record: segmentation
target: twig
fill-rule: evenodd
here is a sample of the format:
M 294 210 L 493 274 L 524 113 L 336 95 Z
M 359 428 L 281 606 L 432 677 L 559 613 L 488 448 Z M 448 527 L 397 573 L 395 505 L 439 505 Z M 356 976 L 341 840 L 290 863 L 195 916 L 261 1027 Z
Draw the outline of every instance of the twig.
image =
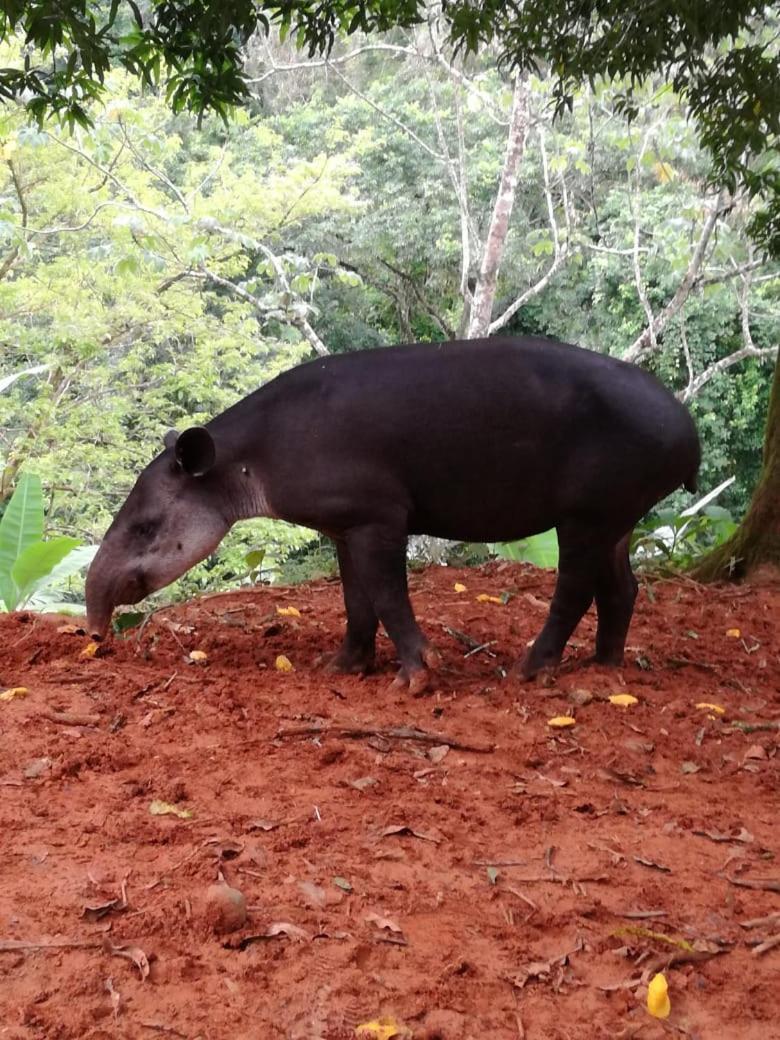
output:
M 780 879 L 742 879 L 726 876 L 726 880 L 733 885 L 754 890 L 767 891 L 780 893 Z
M 762 927 L 766 925 L 773 924 L 780 921 L 780 913 L 772 913 L 764 917 L 752 919 L 742 922 L 740 922 L 740 926 L 747 929 L 758 927 Z
M 780 730 L 780 721 L 765 721 L 753 723 L 740 720 L 735 720 L 731 722 L 731 727 L 744 733 L 750 733 L 771 730 Z
M 73 726 L 96 726 L 100 724 L 101 720 L 101 716 L 96 714 L 84 714 L 68 712 L 46 711 L 41 711 L 38 716 L 54 723 Z
M 334 724 L 326 726 L 302 726 L 283 728 L 277 731 L 275 739 L 312 735 L 335 735 L 347 738 L 382 737 L 386 739 L 413 740 L 436 745 L 447 745 L 458 750 L 479 753 L 492 753 L 495 749 L 495 745 L 478 745 L 465 743 L 439 733 L 432 733 L 412 727 L 365 727 L 357 725 Z
M 759 956 L 780 945 L 780 932 L 756 946 L 752 951 L 753 956 Z
M 8 940 L 0 940 L 0 952 L 38 951 L 50 949 L 102 949 L 103 941 L 69 939 L 53 940 L 47 941 L 43 940 L 35 942 L 31 941 L 10 939 Z
M 615 916 L 630 919 L 641 919 L 658 918 L 667 916 L 667 911 L 661 910 L 630 910 L 628 911 L 612 911 Z
M 501 889 L 509 892 L 523 901 L 535 911 L 538 910 L 538 905 L 531 899 L 518 889 L 512 886 L 506 885 Z

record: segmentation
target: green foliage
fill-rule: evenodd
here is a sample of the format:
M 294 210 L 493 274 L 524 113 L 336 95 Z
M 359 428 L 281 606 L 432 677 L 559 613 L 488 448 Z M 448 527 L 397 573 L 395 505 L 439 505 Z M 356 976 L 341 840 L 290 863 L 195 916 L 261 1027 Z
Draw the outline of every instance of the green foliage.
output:
M 21 467 L 34 469 L 44 481 L 49 528 L 87 542 L 99 540 L 141 469 L 159 452 L 164 431 L 204 421 L 312 352 L 307 323 L 333 353 L 412 339 L 443 339 L 457 332 L 463 318 L 460 211 L 446 163 L 434 156 L 462 133 L 472 234 L 472 274 L 478 262 L 474 236 L 485 232 L 500 169 L 510 95 L 490 53 L 472 62 L 468 71 L 478 95 L 435 63 L 384 50 L 335 67 L 349 72 L 350 88 L 328 70 L 304 69 L 263 79 L 246 111 L 236 113 L 229 126 L 206 118 L 201 129 L 121 70 L 106 73 L 104 107 L 91 107 L 92 129 L 68 137 L 31 128 L 18 107 L 0 110 L 0 453 L 0 510 Z M 633 275 L 634 206 L 639 214 L 642 273 L 651 305 L 657 313 L 680 286 L 702 225 L 710 168 L 683 100 L 672 90 L 636 84 L 632 125 L 619 110 L 624 86 L 597 84 L 572 96 L 572 108 L 553 124 L 554 81 L 534 75 L 530 83 L 533 119 L 498 286 L 497 313 L 546 274 L 554 256 L 539 130 L 544 129 L 553 210 L 570 255 L 546 287 L 517 311 L 506 332 L 548 334 L 620 356 L 645 325 Z M 751 260 L 745 228 L 757 208 L 743 197 L 719 222 L 707 270 L 649 363 L 664 382 L 682 393 L 688 382 L 685 342 L 696 374 L 743 346 L 738 281 L 728 274 Z M 703 489 L 736 474 L 725 502 L 735 515 L 743 509 L 758 472 L 772 360 L 751 357 L 709 381 L 691 403 L 704 441 Z M 333 551 L 314 534 L 273 520 L 237 524 L 215 553 L 151 603 L 257 580 L 285 580 L 334 571 Z M 780 281 L 767 265 L 750 285 L 750 331 L 757 348 L 780 342 Z M 11 67 L 19 57 L 18 46 L 7 44 L 0 65 Z M 566 231 L 561 188 L 565 180 L 572 222 Z M 253 551 L 266 553 L 258 567 L 245 559 Z M 680 492 L 671 505 L 681 509 L 690 499 Z M 650 144 L 639 161 L 639 142 L 646 133 Z M 638 195 L 626 192 L 629 167 Z
M 657 510 L 646 517 L 633 533 L 631 544 L 631 554 L 636 565 L 650 569 L 671 565 L 678 569 L 685 569 L 705 553 L 723 543 L 733 534 L 737 527 L 728 509 L 711 504 L 694 516 L 679 513 L 672 507 Z
M 528 562 L 540 568 L 553 569 L 557 567 L 559 555 L 557 533 L 554 529 L 514 542 L 491 545 L 491 549 L 498 557 L 516 562 Z
M 79 539 L 62 535 L 43 541 L 43 507 L 41 481 L 36 475 L 26 473 L 21 476 L 0 521 L 0 599 L 8 612 L 26 606 L 53 607 L 52 597 L 46 594 L 47 587 L 85 567 L 94 553 L 87 550 L 78 551 Z

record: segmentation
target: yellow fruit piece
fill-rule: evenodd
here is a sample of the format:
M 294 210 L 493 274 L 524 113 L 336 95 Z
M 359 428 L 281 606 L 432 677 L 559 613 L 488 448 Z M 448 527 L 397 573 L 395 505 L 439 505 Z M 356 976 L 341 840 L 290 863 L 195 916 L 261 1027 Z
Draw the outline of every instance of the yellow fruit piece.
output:
M 291 672 L 295 670 L 290 660 L 284 655 L 280 655 L 276 657 L 275 665 L 276 669 L 281 672 Z
M 85 648 L 81 652 L 80 656 L 90 658 L 94 658 L 99 648 L 99 644 L 95 642 L 89 642 Z
M 700 710 L 705 710 L 716 713 L 718 715 L 724 715 L 726 709 L 723 707 L 717 704 L 706 702 L 701 702 L 696 704 L 696 708 Z
M 408 1028 L 391 1018 L 381 1018 L 356 1026 L 355 1035 L 358 1040 L 411 1040 L 412 1034 Z
M 741 637 L 741 630 L 738 628 L 731 628 L 726 631 L 726 636 L 731 638 L 735 638 L 737 639 Z
M 576 721 L 573 717 L 567 716 L 557 716 L 548 720 L 548 726 L 559 728 L 569 727 L 575 725 Z
M 638 703 L 638 698 L 629 694 L 615 694 L 608 697 L 610 703 L 617 706 L 628 707 Z
M 206 652 L 199 650 L 192 650 L 189 655 L 189 659 L 194 662 L 204 662 L 208 659 L 208 655 Z
M 462 593 L 467 591 L 467 586 L 460 582 L 456 582 L 453 587 L 456 593 Z
M 487 602 L 494 603 L 499 605 L 503 605 L 503 601 L 498 597 L 486 594 L 479 594 L 476 598 L 478 602 Z
M 0 701 L 5 702 L 9 702 L 15 699 L 26 697 L 29 691 L 27 687 L 16 687 L 7 689 L 0 694 Z
M 301 617 L 301 612 L 296 608 L 292 606 L 288 607 L 277 607 L 276 611 L 279 616 L 286 617 Z
M 182 819 L 188 819 L 192 818 L 193 814 L 192 810 L 180 808 L 170 803 L 159 800 L 153 800 L 150 804 L 149 810 L 151 815 L 174 815 Z
M 666 978 L 662 973 L 657 973 L 649 983 L 647 994 L 647 1009 L 652 1016 L 661 1019 L 665 1019 L 669 1016 L 671 1009 L 670 1000 L 668 994 L 668 986 Z

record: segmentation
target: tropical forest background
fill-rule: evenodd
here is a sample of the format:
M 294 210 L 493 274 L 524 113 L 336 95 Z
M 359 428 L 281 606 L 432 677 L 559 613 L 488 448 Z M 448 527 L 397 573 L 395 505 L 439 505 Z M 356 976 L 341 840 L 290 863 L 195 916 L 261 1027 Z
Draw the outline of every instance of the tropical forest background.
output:
M 719 188 L 686 105 L 661 78 L 637 89 L 627 114 L 619 81 L 582 88 L 554 119 L 553 83 L 543 72 L 514 78 L 489 49 L 457 61 L 431 26 L 341 41 L 328 57 L 309 60 L 278 35 L 254 38 L 247 47 L 251 100 L 229 120 L 172 113 L 168 100 L 118 69 L 108 74 L 109 94 L 89 111 L 92 126 L 34 125 L 20 103 L 0 107 L 0 513 L 23 472 L 40 476 L 48 536 L 67 535 L 88 546 L 98 542 L 140 471 L 160 449 L 166 429 L 201 423 L 293 364 L 314 356 L 414 340 L 438 340 L 485 332 L 552 336 L 640 363 L 657 374 L 693 411 L 703 441 L 702 495 L 734 477 L 688 534 L 706 542 L 722 536 L 744 511 L 758 477 L 770 386 L 780 333 L 780 265 L 764 260 L 746 232 L 755 206 L 742 190 Z M 218 551 L 163 594 L 167 599 L 253 580 L 295 581 L 336 569 L 327 539 L 280 522 L 259 519 L 236 526 Z M 500 244 L 501 264 L 486 314 L 478 314 L 498 192 L 512 207 Z M 645 528 L 672 524 L 692 499 L 681 492 Z M 459 559 L 482 559 L 500 547 L 458 546 L 434 550 Z M 57 598 L 80 600 L 84 582 L 78 575 L 62 585 Z M 517 182 L 501 180 L 508 147 L 517 149 Z M 19 63 L 21 43 L 2 46 L 0 66 Z

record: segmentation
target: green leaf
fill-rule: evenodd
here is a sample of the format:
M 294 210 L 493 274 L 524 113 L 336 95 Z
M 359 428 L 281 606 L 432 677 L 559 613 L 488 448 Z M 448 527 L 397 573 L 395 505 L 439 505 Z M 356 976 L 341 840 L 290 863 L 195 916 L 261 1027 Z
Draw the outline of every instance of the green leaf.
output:
M 146 616 L 145 612 L 130 611 L 119 614 L 113 621 L 112 626 L 115 633 L 120 634 L 138 626 Z
M 8 610 L 13 610 L 18 602 L 17 589 L 11 573 L 15 563 L 29 545 L 41 541 L 43 532 L 43 503 L 40 477 L 33 474 L 23 473 L 19 479 L 15 490 L 0 522 L 0 595 Z
M 552 529 L 520 541 L 496 545 L 494 549 L 497 556 L 517 562 L 528 562 L 540 568 L 555 568 L 558 564 L 558 544 L 556 531 Z
M 246 566 L 252 570 L 258 569 L 262 564 L 265 557 L 265 550 L 253 550 L 245 555 L 244 560 Z
M 15 562 L 11 571 L 11 578 L 15 586 L 16 594 L 16 603 L 14 609 L 23 605 L 38 588 L 46 582 L 54 568 L 74 549 L 80 544 L 78 539 L 66 536 L 61 536 L 45 542 L 41 541 L 28 545 Z

